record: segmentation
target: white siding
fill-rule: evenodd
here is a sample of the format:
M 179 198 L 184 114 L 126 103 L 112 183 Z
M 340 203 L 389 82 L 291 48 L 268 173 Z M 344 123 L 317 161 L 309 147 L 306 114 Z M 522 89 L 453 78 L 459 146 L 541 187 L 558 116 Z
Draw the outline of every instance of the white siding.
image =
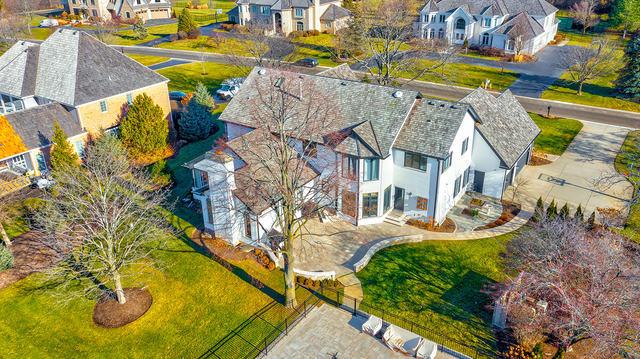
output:
M 473 170 L 484 172 L 485 174 L 482 193 L 486 195 L 498 198 L 501 198 L 502 194 L 504 179 L 506 173 L 506 169 L 500 168 L 501 161 L 494 151 L 477 131 L 473 143 Z M 471 183 L 473 183 L 473 179 L 472 177 Z
M 426 219 L 434 214 L 434 204 L 436 183 L 438 175 L 438 160 L 434 158 L 428 158 L 426 171 L 422 171 L 408 167 L 404 167 L 404 162 L 405 152 L 400 150 L 393 149 L 394 165 L 394 170 L 393 174 L 395 187 L 399 187 L 405 189 L 404 208 L 404 213 L 408 216 L 418 218 Z M 417 197 L 427 198 L 428 202 L 428 211 L 420 210 L 417 209 Z M 392 204 L 394 199 L 393 197 L 394 191 L 392 191 Z

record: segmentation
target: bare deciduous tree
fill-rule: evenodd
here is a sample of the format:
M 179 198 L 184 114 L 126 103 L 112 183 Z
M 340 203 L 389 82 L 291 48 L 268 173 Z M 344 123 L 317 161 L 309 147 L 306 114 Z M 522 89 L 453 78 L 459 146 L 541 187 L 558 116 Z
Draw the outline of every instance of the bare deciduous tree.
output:
M 428 73 L 435 73 L 439 68 L 444 75 L 444 67 L 454 59 L 459 49 L 443 39 L 419 40 L 414 38 L 413 33 L 414 9 L 411 2 L 401 0 L 379 1 L 374 7 L 362 9 L 364 14 L 356 19 L 363 22 L 360 26 L 355 26 L 363 32 L 356 35 L 363 40 L 362 48 L 364 52 L 362 56 L 355 57 L 359 64 L 371 74 L 380 85 L 391 85 L 396 78 L 402 77 L 413 80 Z M 426 63 L 420 58 L 425 54 L 435 54 L 435 61 Z
M 47 271 L 52 280 L 60 283 L 62 287 L 87 294 L 110 295 L 123 305 L 126 301 L 123 280 L 124 275 L 134 276 L 140 273 L 138 264 L 153 250 L 152 242 L 161 242 L 165 235 L 165 221 L 160 217 L 158 208 L 164 201 L 166 192 L 149 189 L 146 174 L 132 168 L 124 148 L 119 140 L 110 135 L 104 135 L 87 148 L 85 165 L 78 169 L 64 169 L 54 175 L 57 183 L 52 193 L 45 197 L 46 203 L 34 218 L 36 229 L 43 233 L 42 242 L 53 254 L 57 265 Z
M 528 230 L 523 231 L 510 242 L 507 249 L 506 273 L 520 273 L 516 279 L 507 281 L 506 291 L 507 297 L 506 306 L 509 324 L 518 332 L 527 335 L 545 334 L 558 343 L 565 351 L 573 345 L 589 338 L 592 342 L 589 354 L 597 358 L 610 358 L 624 350 L 637 350 L 637 342 L 633 342 L 640 332 L 640 295 L 640 260 L 638 256 L 639 247 L 614 233 L 603 229 L 589 230 L 582 223 L 570 219 L 564 220 L 558 218 L 554 220 L 543 219 Z
M 595 12 L 596 7 L 598 3 L 597 0 L 583 0 L 573 4 L 570 9 L 571 14 L 575 21 L 581 25 L 582 27 L 583 34 L 586 33 L 587 29 L 597 24 L 599 20 Z
M 581 47 L 577 46 L 570 49 L 563 60 L 572 81 L 578 85 L 577 95 L 582 95 L 583 86 L 586 82 L 609 74 L 614 69 L 616 64 L 615 55 L 615 47 L 607 38 L 597 38 L 587 47 Z
M 254 123 L 260 124 L 259 128 L 247 134 L 232 140 L 221 147 L 230 149 L 246 163 L 231 174 L 247 208 L 241 210 L 243 216 L 254 218 L 269 209 L 275 221 L 273 229 L 258 220 L 259 232 L 263 233 L 272 250 L 283 259 L 286 306 L 296 306 L 294 266 L 296 262 L 296 252 L 300 250 L 308 218 L 318 217 L 334 205 L 342 181 L 350 182 L 338 175 L 338 163 L 335 154 L 326 149 L 335 145 L 341 134 L 337 134 L 336 124 L 340 122 L 332 99 L 324 95 L 323 89 L 318 87 L 310 80 L 293 73 L 280 71 L 269 71 L 268 78 L 253 84 L 256 92 L 251 97 L 251 110 Z M 220 201 L 211 201 L 221 206 L 220 211 L 228 210 Z M 229 227 L 238 226 L 233 223 L 228 223 Z

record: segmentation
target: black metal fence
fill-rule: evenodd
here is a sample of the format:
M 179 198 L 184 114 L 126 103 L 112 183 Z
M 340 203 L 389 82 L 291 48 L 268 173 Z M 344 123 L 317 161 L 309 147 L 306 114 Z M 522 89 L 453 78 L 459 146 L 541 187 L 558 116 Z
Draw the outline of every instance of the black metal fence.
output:
M 341 292 L 332 288 L 322 287 L 315 293 L 328 303 L 349 311 L 354 315 L 359 315 L 367 318 L 369 314 L 379 317 L 385 322 L 396 325 L 412 332 L 438 344 L 439 350 L 446 352 L 459 357 L 464 356 L 471 358 L 495 358 L 498 353 L 478 349 L 434 331 L 424 326 L 390 312 L 382 308 L 378 308 L 362 302 L 356 298 L 348 296 Z
M 313 295 L 311 295 L 295 308 L 285 308 L 279 302 L 274 301 L 264 307 L 228 334 L 203 354 L 199 358 L 237 359 L 242 358 L 248 359 L 266 356 L 283 337 L 319 303 L 321 299 Z

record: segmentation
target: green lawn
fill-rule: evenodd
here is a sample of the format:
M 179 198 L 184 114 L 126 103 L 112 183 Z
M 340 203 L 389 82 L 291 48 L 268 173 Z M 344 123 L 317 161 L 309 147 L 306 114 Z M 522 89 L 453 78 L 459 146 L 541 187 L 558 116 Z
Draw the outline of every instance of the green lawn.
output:
M 374 255 L 370 263 L 357 275 L 362 283 L 364 292 L 364 303 L 391 312 L 425 326 L 434 332 L 480 350 L 493 351 L 496 347 L 496 340 L 491 329 L 491 312 L 484 307 L 490 303 L 490 298 L 482 292 L 483 286 L 505 279 L 500 258 L 511 235 L 505 235 L 495 238 L 467 241 L 426 241 L 421 243 L 395 246 L 383 250 Z
M 188 9 L 197 22 L 199 22 L 201 25 L 215 21 L 215 16 L 213 20 L 201 21 L 198 17 L 215 15 L 216 9 L 222 9 L 223 13 L 224 14 L 218 15 L 218 21 L 221 22 L 229 20 L 226 12 L 230 10 L 237 5 L 234 0 L 215 0 L 210 3 L 207 1 L 200 1 L 201 4 L 211 4 L 211 7 L 208 9 Z M 173 2 L 173 9 L 177 17 L 181 13 L 182 9 L 186 6 L 187 2 L 183 0 Z
M 133 30 L 126 30 L 118 32 L 112 37 L 111 43 L 117 45 L 135 45 L 146 42 L 168 35 L 175 34 L 177 31 L 177 22 L 172 24 L 168 24 L 155 26 L 151 26 L 147 28 L 148 32 L 148 36 L 143 39 L 139 39 L 135 38 Z
M 333 60 L 334 48 L 334 42 L 335 35 L 329 34 L 321 34 L 317 36 L 301 37 L 294 39 L 294 44 L 296 45 L 296 49 L 292 59 L 295 61 L 309 57 L 318 59 L 319 65 L 333 67 L 340 64 Z
M 634 163 L 640 155 L 640 130 L 629 132 L 615 160 L 615 167 L 617 172 L 625 175 L 629 175 L 629 166 L 637 166 L 638 164 Z M 622 231 L 622 234 L 634 241 L 640 243 L 640 204 L 635 204 L 631 206 L 629 215 Z
M 419 78 L 419 80 L 440 83 L 444 83 L 467 87 L 475 88 L 480 86 L 484 83 L 485 79 L 489 79 L 492 85 L 492 89 L 498 91 L 503 91 L 512 85 L 519 75 L 518 73 L 506 70 L 503 72 L 499 69 L 488 67 L 471 65 L 460 63 L 454 63 L 446 65 L 444 72 L 444 78 L 440 76 L 440 69 L 436 70 L 437 74 L 433 73 L 429 73 Z M 434 63 L 432 60 L 421 60 L 423 66 L 427 67 Z M 409 76 L 408 74 L 404 74 L 403 77 Z
M 224 38 L 222 43 L 218 45 L 211 41 L 207 41 L 207 36 L 202 36 L 197 39 L 187 39 L 161 43 L 156 47 L 171 49 L 192 51 L 216 53 L 243 56 L 248 56 L 251 55 L 247 52 L 246 45 L 243 44 L 243 40 L 232 38 Z
M 31 34 L 25 33 L 25 38 L 37 40 L 44 40 L 49 37 L 49 36 L 53 31 L 53 29 L 49 28 L 41 28 L 37 27 L 39 28 L 32 28 L 31 30 Z
M 536 139 L 534 143 L 534 148 L 542 152 L 554 155 L 562 155 L 575 136 L 579 133 L 583 126 L 581 122 L 576 120 L 560 118 L 556 119 L 548 119 L 538 114 L 530 113 L 530 116 L 541 130 L 540 134 Z
M 167 61 L 170 59 L 168 57 L 164 57 L 149 55 L 148 55 L 127 54 L 127 56 L 146 66 L 149 66 L 163 62 Z
M 212 91 L 219 87 L 222 81 L 228 78 L 236 77 L 242 75 L 241 70 L 232 65 L 207 62 L 204 65 L 206 72 L 205 76 L 202 73 L 202 63 L 194 63 L 170 67 L 158 71 L 157 72 L 171 80 L 169 83 L 169 89 L 188 92 L 194 92 L 197 82 L 202 82 Z

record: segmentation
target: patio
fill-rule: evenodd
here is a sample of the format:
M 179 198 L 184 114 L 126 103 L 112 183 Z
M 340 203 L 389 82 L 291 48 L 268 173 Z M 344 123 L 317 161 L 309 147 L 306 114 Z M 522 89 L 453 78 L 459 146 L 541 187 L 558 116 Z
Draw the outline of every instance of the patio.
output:
M 503 210 L 503 206 L 498 199 L 493 198 L 474 192 L 466 192 L 456 205 L 449 212 L 448 217 L 456 223 L 456 232 L 469 232 L 477 228 L 493 222 L 499 218 Z
M 361 327 L 366 319 L 360 316 L 353 316 L 347 311 L 325 304 L 312 311 L 268 353 L 267 358 L 275 359 L 296 358 L 407 358 L 407 356 L 393 351 L 383 344 L 381 340 L 374 338 L 367 334 L 361 332 Z M 447 359 L 456 357 L 439 351 L 436 357 L 438 359 Z

